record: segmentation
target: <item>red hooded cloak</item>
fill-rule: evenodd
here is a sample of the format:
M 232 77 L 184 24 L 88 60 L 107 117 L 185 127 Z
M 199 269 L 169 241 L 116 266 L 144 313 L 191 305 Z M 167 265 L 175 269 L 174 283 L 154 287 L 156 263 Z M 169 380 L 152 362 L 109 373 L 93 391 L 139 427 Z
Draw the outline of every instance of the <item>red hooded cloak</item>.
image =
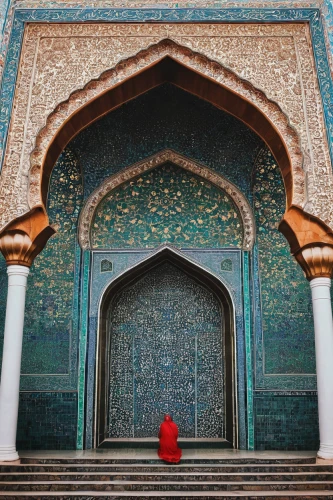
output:
M 172 421 L 172 417 L 168 415 L 165 415 L 164 420 L 160 427 L 159 436 L 158 434 L 160 446 L 158 450 L 158 455 L 162 460 L 173 463 L 178 463 L 182 455 L 182 450 L 178 446 L 177 442 L 178 434 L 178 426 Z

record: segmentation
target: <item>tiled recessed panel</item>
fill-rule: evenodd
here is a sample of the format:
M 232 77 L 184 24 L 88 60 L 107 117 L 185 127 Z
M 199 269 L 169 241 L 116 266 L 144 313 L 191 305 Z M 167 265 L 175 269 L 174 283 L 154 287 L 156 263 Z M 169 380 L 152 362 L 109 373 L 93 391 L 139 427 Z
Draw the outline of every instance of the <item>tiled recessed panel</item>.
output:
M 246 444 L 245 403 L 246 388 L 245 371 L 245 357 L 243 311 L 242 305 L 241 249 L 219 249 L 213 250 L 199 249 L 185 250 L 180 252 L 196 265 L 219 278 L 225 286 L 235 308 L 235 327 L 237 362 L 238 371 L 237 375 L 238 425 L 240 446 L 244 448 Z M 147 258 L 153 253 L 148 250 L 138 251 L 129 249 L 110 252 L 93 251 L 91 286 L 92 294 L 90 308 L 90 315 L 87 368 L 86 419 L 86 445 L 91 446 L 92 442 L 93 428 L 94 396 L 94 386 L 96 345 L 98 333 L 97 326 L 98 305 L 103 292 L 109 284 L 125 271 L 131 269 L 142 260 Z M 114 272 L 109 274 L 100 272 L 101 262 L 104 258 L 114 262 Z M 221 270 L 221 262 L 224 258 L 232 261 L 233 273 Z M 131 376 L 128 381 L 130 385 Z
M 319 446 L 317 395 L 272 395 L 263 393 L 259 397 L 258 393 L 254 398 L 255 422 L 255 449 L 260 450 L 317 450 Z
M 290 253 L 288 242 L 278 230 L 278 225 L 283 215 L 285 207 L 285 196 L 282 178 L 279 170 L 273 157 L 269 151 L 262 151 L 256 162 L 254 181 L 254 210 L 257 228 L 257 240 L 259 256 L 259 283 L 254 284 L 256 288 L 260 284 L 259 292 L 261 297 L 261 326 L 257 318 L 257 335 L 256 339 L 257 347 L 257 386 L 264 387 L 268 384 L 275 384 L 275 388 L 284 389 L 279 383 L 279 378 L 272 379 L 273 375 L 315 375 L 315 353 L 313 320 L 310 287 L 300 267 Z M 297 382 L 301 379 L 295 378 L 289 389 L 301 389 Z M 308 389 L 314 388 L 315 380 L 314 376 L 308 382 Z
M 58 161 L 53 171 L 48 202 L 50 222 L 57 228 L 57 232 L 48 242 L 45 248 L 35 261 L 29 273 L 26 298 L 21 375 L 21 390 L 56 390 L 77 388 L 77 350 L 78 328 L 77 321 L 79 264 L 80 266 L 80 251 L 77 241 L 77 219 L 82 203 L 82 179 L 77 161 L 68 148 Z M 7 290 L 7 280 L 5 262 L 1 258 L 0 275 L 0 319 L 0 335 L 2 348 Z
M 52 175 L 48 203 L 50 222 L 56 226 L 57 232 L 49 241 L 42 253 L 37 257 L 32 267 L 28 280 L 23 344 L 22 367 L 22 389 L 42 389 L 41 380 L 36 380 L 36 376 L 44 377 L 61 376 L 72 381 L 72 388 L 76 388 L 77 330 L 74 303 L 78 291 L 74 286 L 76 269 L 75 264 L 77 244 L 77 220 L 82 204 L 82 180 L 79 165 L 71 152 L 68 148 L 57 163 Z M 60 382 L 54 377 L 53 381 L 55 390 L 61 388 Z
M 20 396 L 18 425 L 17 448 L 24 450 L 39 450 L 46 449 L 55 450 L 76 449 L 77 407 L 77 392 L 22 392 Z
M 166 263 L 152 270 L 133 285 L 122 291 L 114 298 L 109 311 L 110 337 L 111 335 L 109 430 L 109 437 L 143 437 L 156 436 L 164 414 L 170 413 L 178 425 L 181 437 L 217 438 L 224 436 L 224 379 L 222 333 L 222 309 L 215 295 L 173 265 Z

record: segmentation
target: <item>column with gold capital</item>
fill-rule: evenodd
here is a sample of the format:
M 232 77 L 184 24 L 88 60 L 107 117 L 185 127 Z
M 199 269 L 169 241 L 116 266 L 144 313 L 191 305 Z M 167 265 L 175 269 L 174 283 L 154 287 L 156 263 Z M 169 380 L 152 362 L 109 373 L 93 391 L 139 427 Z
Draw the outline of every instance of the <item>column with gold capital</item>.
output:
M 16 450 L 16 439 L 19 397 L 20 375 L 22 344 L 26 288 L 29 271 L 29 267 L 21 265 L 12 265 L 7 267 L 8 279 L 8 288 L 3 353 L 3 359 L 1 372 L 0 395 L 0 461 L 10 460 L 17 460 L 19 457 Z
M 14 222 L 11 227 L 0 234 L 0 250 L 3 254 L 7 263 L 8 285 L 3 352 L 0 385 L 0 461 L 13 461 L 19 458 L 16 448 L 16 443 L 19 397 L 21 361 L 24 320 L 25 302 L 27 283 L 30 267 L 34 259 L 44 247 L 48 239 L 55 231 L 49 226 L 46 214 L 39 209 L 23 219 Z
M 295 255 L 296 258 L 301 265 L 310 283 L 312 297 L 315 337 L 316 363 L 318 402 L 320 446 L 317 456 L 321 458 L 328 459 L 333 459 L 333 324 L 330 287 L 331 289 L 331 278 L 333 266 L 333 248 L 329 246 L 324 245 L 322 246 L 311 246 L 303 249 Z

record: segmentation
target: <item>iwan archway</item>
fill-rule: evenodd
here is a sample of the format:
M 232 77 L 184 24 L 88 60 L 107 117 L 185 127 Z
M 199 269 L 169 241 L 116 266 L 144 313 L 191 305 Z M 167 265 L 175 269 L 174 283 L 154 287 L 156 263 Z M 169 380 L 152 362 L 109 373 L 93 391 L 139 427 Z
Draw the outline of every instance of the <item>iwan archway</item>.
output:
M 155 438 L 163 413 L 171 413 L 179 425 L 180 437 L 184 439 L 196 438 L 205 442 L 215 438 L 219 445 L 238 446 L 236 378 L 236 362 L 234 305 L 229 291 L 222 281 L 177 250 L 164 246 L 119 277 L 107 287 L 101 300 L 96 372 L 97 386 L 95 405 L 95 446 L 107 445 L 121 439 Z
M 291 108 L 289 117 L 282 111 L 280 105 L 268 99 L 257 82 L 252 84 L 241 79 L 239 69 L 234 73 L 215 61 L 214 52 L 208 57 L 194 51 L 195 44 L 190 43 L 189 49 L 169 40 L 162 40 L 155 45 L 149 46 L 132 57 L 117 63 L 97 80 L 89 74 L 86 86 L 81 90 L 69 89 L 67 94 L 59 99 L 54 95 L 52 107 L 38 129 L 20 141 L 17 134 L 17 119 L 13 119 L 12 133 L 8 145 L 8 151 L 14 153 L 6 156 L 3 194 L 8 194 L 2 220 L 3 231 L 0 238 L 0 247 L 9 267 L 10 290 L 14 290 L 11 281 L 15 280 L 15 286 L 24 288 L 31 264 L 55 230 L 49 224 L 46 208 L 46 203 L 52 169 L 59 155 L 75 135 L 98 119 L 140 95 L 167 82 L 209 102 L 217 108 L 235 116 L 259 135 L 269 147 L 274 156 L 281 171 L 286 189 L 287 211 L 280 229 L 287 237 L 293 253 L 304 270 L 314 290 L 327 290 L 332 268 L 332 231 L 320 217 L 320 211 L 312 211 L 310 216 L 305 210 L 311 209 L 306 196 L 300 139 L 292 126 L 293 112 Z M 6 359 L 7 380 L 17 382 L 14 390 L 7 383 L 8 399 L 11 403 L 10 410 L 0 412 L 0 426 L 5 431 L 0 437 L 0 449 L 10 461 L 17 457 L 15 443 L 17 408 L 19 389 L 19 370 L 21 338 L 23 329 L 24 295 L 18 307 L 7 308 L 7 323 L 14 326 L 7 328 L 6 339 L 14 338 L 13 330 L 17 340 L 14 352 L 18 362 L 14 366 L 8 355 Z M 86 366 L 81 366 L 81 373 L 86 371 L 89 388 L 86 401 L 79 395 L 79 404 L 93 410 L 87 417 L 87 435 L 95 407 L 95 429 L 101 415 L 101 406 L 90 402 L 94 398 L 96 362 L 89 362 L 96 355 L 95 330 L 89 330 L 89 361 Z M 244 345 L 238 345 L 241 322 L 237 318 L 243 314 L 240 302 L 235 301 L 235 313 L 237 356 L 240 360 L 237 385 L 238 405 L 242 407 L 242 423 L 238 423 L 240 442 L 244 447 L 246 431 L 244 422 L 246 394 L 244 388 Z M 324 454 L 327 442 L 331 442 L 331 429 L 326 429 L 325 418 L 320 427 L 326 431 L 321 436 Z M 249 287 L 248 266 L 250 256 L 244 252 L 244 290 Z M 319 377 L 318 393 L 325 395 L 328 377 Z M 331 413 L 326 403 L 329 398 L 324 398 L 319 410 L 325 417 Z M 90 259 L 89 248 L 83 246 L 85 263 Z M 198 283 L 204 281 L 201 276 L 197 278 L 190 273 L 186 275 Z M 80 353 L 82 365 L 87 358 L 83 347 Z M 242 249 L 232 249 L 235 255 L 241 255 Z M 19 175 L 14 183 L 9 172 Z M 89 282 L 87 273 L 81 278 L 84 283 Z M 96 317 L 92 314 L 89 320 L 93 326 Z M 249 302 L 249 290 L 247 289 L 244 300 Z M 15 323 L 18 309 L 21 323 Z M 20 109 L 21 105 L 18 100 L 13 109 Z M 251 359 L 246 373 L 251 374 Z M 320 350 L 320 358 L 325 358 L 325 352 Z M 120 294 L 129 284 L 124 282 L 124 289 L 119 288 Z M 251 340 L 246 347 L 251 353 Z M 144 272 L 136 279 L 146 278 Z M 84 376 L 79 382 L 81 392 Z M 247 317 L 246 321 L 249 328 L 251 318 Z M 28 116 L 20 123 L 28 123 Z M 322 364 L 318 362 L 318 369 L 322 370 Z M 23 149 L 17 154 L 22 142 Z M 231 421 L 236 420 L 235 412 Z M 18 160 L 21 168 L 16 168 Z M 75 351 L 73 359 L 78 359 Z M 19 275 L 20 285 L 16 282 Z M 7 304 L 14 303 L 12 298 Z M 91 443 L 87 439 L 87 448 Z M 237 439 L 232 442 L 237 446 Z

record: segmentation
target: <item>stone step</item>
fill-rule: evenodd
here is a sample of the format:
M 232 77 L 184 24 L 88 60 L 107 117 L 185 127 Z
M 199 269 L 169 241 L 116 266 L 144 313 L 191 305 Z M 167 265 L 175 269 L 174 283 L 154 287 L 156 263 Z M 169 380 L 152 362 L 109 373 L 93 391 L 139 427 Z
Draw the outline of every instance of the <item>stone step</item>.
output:
M 314 472 L 333 472 L 333 465 L 313 464 L 258 464 L 256 463 L 243 465 L 233 464 L 219 465 L 221 464 L 211 464 L 209 465 L 200 463 L 190 465 L 186 464 L 172 465 L 167 465 L 163 463 L 149 465 L 145 464 L 75 464 L 71 463 L 65 464 L 54 464 L 50 463 L 44 464 L 36 463 L 11 465 L 8 461 L 8 465 L 0 465 L 0 472 L 4 473 L 6 472 L 19 473 L 28 472 L 32 473 L 39 472 L 50 473 L 83 472 L 87 473 L 100 472 L 114 473 L 118 472 L 123 473 L 127 472 L 140 473 L 172 472 L 185 473 L 205 472 L 228 473 L 268 473 L 277 474 L 286 472 L 290 473 L 301 472 L 305 473 Z
M 170 500 L 173 498 L 181 498 L 184 500 L 196 500 L 199 498 L 203 500 L 234 498 L 241 498 L 249 500 L 265 499 L 270 500 L 282 499 L 289 500 L 308 499 L 325 500 L 333 498 L 331 491 L 308 490 L 305 495 L 304 491 L 278 491 L 260 491 L 250 494 L 245 491 L 204 492 L 192 492 L 188 495 L 184 496 L 184 492 L 170 491 L 166 497 L 165 492 L 152 491 L 138 492 L 118 492 L 114 495 L 109 492 L 98 491 L 74 492 L 66 492 L 66 495 L 62 492 L 51 492 L 47 491 L 39 492 L 27 492 L 9 491 L 0 495 L 5 500 L 6 498 L 35 499 L 39 500 L 66 499 L 72 498 L 80 500 L 106 497 L 112 500 L 117 500 L 122 498 L 133 499 L 161 498 L 164 500 Z
M 109 465 L 114 464 L 128 464 L 133 465 L 137 464 L 152 465 L 161 465 L 161 460 L 156 457 L 156 459 L 152 458 L 110 458 L 112 457 L 104 458 L 77 458 L 51 457 L 49 458 L 23 458 L 20 463 L 25 464 L 87 464 L 91 465 L 96 464 L 105 464 Z M 296 459 L 294 458 L 279 458 L 275 459 L 269 458 L 228 458 L 203 458 L 181 458 L 182 465 L 203 464 L 228 465 L 233 464 L 237 465 L 264 464 L 274 465 L 279 464 L 315 464 L 317 460 L 313 457 Z
M 177 497 L 185 499 L 226 498 L 271 499 L 276 498 L 292 499 L 305 498 L 333 498 L 333 465 L 316 464 L 314 458 L 296 459 L 223 459 L 187 459 L 178 464 L 169 465 L 157 460 L 138 458 L 133 459 L 107 458 L 45 458 L 41 459 L 25 458 L 21 464 L 0 466 L 0 498 L 35 498 L 40 500 L 54 498 L 76 498 L 81 500 L 105 497 L 113 499 L 122 498 L 161 498 L 165 500 Z
M 333 498 L 333 481 L 271 481 L 267 482 L 263 481 L 242 482 L 232 481 L 225 482 L 217 481 L 194 481 L 192 482 L 184 481 L 180 483 L 172 481 L 149 481 L 145 482 L 139 481 L 80 481 L 76 482 L 70 481 L 52 481 L 32 482 L 34 483 L 19 481 L 21 482 L 0 482 L 0 491 L 4 492 L 11 491 L 38 491 L 42 495 L 44 491 L 59 491 L 66 493 L 69 491 L 112 491 L 116 492 L 125 491 L 159 491 L 168 492 L 173 491 L 184 492 L 229 491 L 244 491 L 248 492 L 271 491 L 287 491 L 291 492 L 298 491 L 302 491 L 306 494 L 308 490 L 314 490 L 319 491 L 323 490 L 330 491 Z
M 157 450 L 159 446 L 159 438 L 150 437 L 148 438 L 107 438 L 99 445 L 99 449 L 114 449 L 112 448 L 121 449 L 144 449 Z M 221 438 L 179 438 L 178 441 L 179 446 L 183 449 L 232 449 L 232 444 L 225 439 Z
M 10 472 L 0 473 L 0 482 L 21 482 L 60 481 L 80 481 L 84 480 L 95 481 L 180 481 L 233 481 L 242 482 L 249 481 L 253 482 L 260 481 L 333 481 L 333 472 L 296 472 L 292 473 L 286 472 L 270 473 L 262 472 L 258 473 L 248 472 L 235 472 L 231 473 L 209 472 L 201 472 L 197 473 L 193 472 L 132 472 L 121 473 L 115 472 L 93 472 L 87 471 L 83 472 L 67 472 L 63 473 L 55 472 L 23 472 L 19 473 L 15 472 Z

